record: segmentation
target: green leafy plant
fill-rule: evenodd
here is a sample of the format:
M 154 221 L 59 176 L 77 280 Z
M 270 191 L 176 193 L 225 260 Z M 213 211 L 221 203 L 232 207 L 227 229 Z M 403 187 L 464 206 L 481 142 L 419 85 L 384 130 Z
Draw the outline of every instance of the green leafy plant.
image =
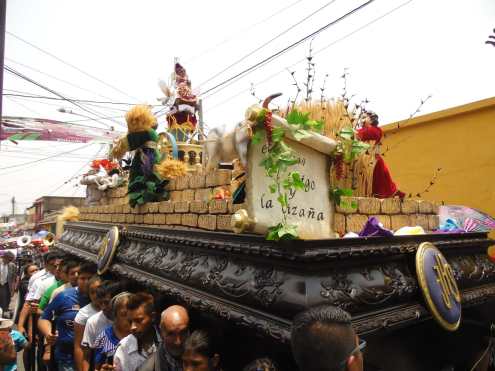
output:
M 354 200 L 350 202 L 346 200 L 343 200 L 342 197 L 349 197 L 353 195 L 353 190 L 351 189 L 335 187 L 330 190 L 330 199 L 334 201 L 335 204 L 342 207 L 343 208 L 349 208 L 356 209 L 357 207 L 357 202 Z
M 339 138 L 336 150 L 336 155 L 341 155 L 344 162 L 349 164 L 356 160 L 357 156 L 370 148 L 370 145 L 359 140 L 355 136 L 354 130 L 350 127 L 344 127 L 338 134 L 338 138 Z
M 305 113 L 301 112 L 296 109 L 292 109 L 288 115 L 286 119 L 289 125 L 291 125 L 292 133 L 295 139 L 298 140 L 311 135 L 310 131 L 321 132 L 324 125 L 322 121 L 309 119 L 310 113 Z

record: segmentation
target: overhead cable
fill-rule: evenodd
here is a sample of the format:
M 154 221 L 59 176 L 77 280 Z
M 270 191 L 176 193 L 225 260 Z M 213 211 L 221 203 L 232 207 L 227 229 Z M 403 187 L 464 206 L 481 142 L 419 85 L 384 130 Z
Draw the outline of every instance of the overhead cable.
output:
M 14 60 L 10 58 L 6 57 L 5 60 L 11 63 L 13 63 L 19 65 L 36 72 L 49 77 L 55 80 L 63 83 L 83 91 L 85 91 L 100 97 L 111 100 L 112 99 L 108 97 L 100 94 L 91 90 L 84 88 L 75 84 L 71 82 L 60 78 L 30 66 Z
M 56 154 L 36 160 L 19 164 L 4 167 L 0 168 L 0 170 L 4 170 L 12 168 L 20 167 L 22 166 L 34 164 L 40 162 L 59 156 L 66 154 L 75 152 L 82 149 L 86 148 L 92 145 L 94 143 L 89 143 L 74 149 Z M 0 174 L 0 175 L 4 175 L 2 174 Z
M 20 94 L 10 93 L 4 93 L 3 95 L 7 97 L 14 97 L 22 99 L 37 99 L 39 100 L 35 102 L 38 104 L 50 105 L 51 106 L 60 107 L 60 104 L 45 102 L 41 100 L 48 99 L 42 96 L 28 96 Z M 127 110 L 121 108 L 117 108 L 105 106 L 97 105 L 99 104 L 89 103 L 84 103 L 85 105 L 94 107 L 105 110 L 110 110 L 123 112 L 127 112 Z M 66 101 L 66 99 L 58 98 L 56 98 L 56 100 L 61 101 Z M 79 101 L 71 98 L 70 99 L 76 102 L 78 102 Z
M 138 103 L 114 102 L 112 101 L 102 101 L 83 99 L 73 98 L 69 98 L 73 101 L 83 103 L 105 104 L 120 105 L 125 105 L 132 106 L 140 104 Z M 8 94 L 13 95 L 21 97 L 32 98 L 38 98 L 54 100 L 66 100 L 66 98 L 59 98 L 55 97 L 45 96 L 34 94 L 7 89 L 5 90 L 17 92 L 17 94 Z M 163 107 L 163 105 L 147 105 L 153 107 Z
M 233 39 L 238 35 L 242 34 L 264 23 L 271 20 L 275 17 L 280 15 L 297 4 L 304 0 L 298 0 L 272 13 L 263 19 L 240 30 L 230 37 L 225 39 L 219 43 L 211 47 L 204 50 L 198 54 L 186 60 L 185 63 L 191 63 L 197 59 L 207 54 L 208 54 L 217 49 L 221 46 L 227 43 Z
M 17 71 L 6 65 L 5 64 L 4 69 L 13 74 L 39 87 L 50 92 L 51 93 L 71 103 L 84 111 L 89 113 L 101 119 L 106 119 L 103 117 L 99 114 L 85 107 L 69 98 L 66 97 L 50 88 L 47 87 L 37 82 Z M 108 124 L 95 119 L 95 121 L 99 122 L 108 127 L 112 127 Z M 111 119 L 107 119 L 108 120 L 112 121 L 120 125 L 124 125 L 116 120 Z
M 362 9 L 374 2 L 376 0 L 368 0 L 368 1 L 355 8 L 329 23 L 318 29 L 317 30 L 293 43 L 250 67 L 247 68 L 233 76 L 225 80 L 202 93 L 199 95 L 203 96 L 210 92 L 216 90 L 222 86 L 249 73 L 258 68 L 264 65 L 283 54 L 302 43 L 314 37 L 323 31 L 333 26 Z M 210 94 L 210 96 L 214 94 Z
M 323 52 L 332 46 L 342 41 L 373 24 L 412 2 L 414 0 L 409 0 L 405 2 L 365 24 L 349 33 L 346 34 L 314 52 L 313 51 L 313 56 Z M 291 68 L 303 62 L 308 61 L 305 57 L 296 62 L 288 66 L 287 66 L 275 73 L 256 83 L 252 84 L 252 86 L 258 86 L 265 83 Z M 205 113 L 213 110 L 225 104 L 243 94 L 251 90 L 251 86 L 248 88 L 244 89 L 206 110 L 205 109 Z M 227 85 L 230 86 L 231 84 Z
M 92 157 L 91 157 L 89 161 L 85 163 L 68 179 L 58 186 L 53 190 L 48 193 L 49 195 L 52 194 L 56 192 L 65 185 L 74 179 L 74 178 L 79 177 L 81 171 L 92 161 L 97 158 L 97 157 L 104 147 L 103 143 Z
M 45 50 L 22 38 L 8 31 L 4 31 L 9 35 L 14 38 L 26 44 L 47 55 L 68 66 L 78 71 L 84 75 L 124 95 L 134 100 L 140 100 L 130 95 L 118 88 L 102 80 L 101 79 L 90 74 L 78 67 L 70 63 L 65 61 L 53 54 Z
M 272 38 L 250 52 L 244 55 L 205 81 L 198 86 L 198 88 L 211 81 L 217 77 L 243 61 L 247 58 L 254 54 L 282 36 L 290 31 L 316 14 L 320 12 L 335 2 L 337 0 L 331 0 L 296 23 L 292 25 Z

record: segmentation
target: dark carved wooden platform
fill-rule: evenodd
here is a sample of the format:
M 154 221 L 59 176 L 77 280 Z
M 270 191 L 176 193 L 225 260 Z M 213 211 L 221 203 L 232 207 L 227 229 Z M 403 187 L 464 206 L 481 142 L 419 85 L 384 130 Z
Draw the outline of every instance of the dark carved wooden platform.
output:
M 481 305 L 495 298 L 495 265 L 487 259 L 486 248 L 493 243 L 484 233 L 443 234 L 386 238 L 363 238 L 331 240 L 271 242 L 260 236 L 187 230 L 149 228 L 136 226 L 122 227 L 120 244 L 111 271 L 164 293 L 200 311 L 209 313 L 238 326 L 252 329 L 280 343 L 288 343 L 291 320 L 295 314 L 307 307 L 320 303 L 339 305 L 352 313 L 355 326 L 360 334 L 373 334 L 418 323 L 430 318 L 420 293 L 415 273 L 414 256 L 420 242 L 430 241 L 444 253 L 452 267 L 462 294 L 462 308 Z M 68 223 L 57 247 L 87 260 L 96 261 L 99 246 L 111 224 L 91 223 Z

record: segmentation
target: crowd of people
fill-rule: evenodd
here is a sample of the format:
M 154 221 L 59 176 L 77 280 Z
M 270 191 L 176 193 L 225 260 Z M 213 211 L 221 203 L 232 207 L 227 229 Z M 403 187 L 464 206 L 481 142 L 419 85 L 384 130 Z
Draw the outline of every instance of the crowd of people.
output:
M 129 285 L 122 281 L 107 280 L 97 275 L 95 264 L 76 260 L 71 256 L 50 252 L 43 256 L 42 269 L 35 262 L 27 262 L 21 269 L 22 274 L 16 287 L 10 286 L 8 294 L 18 289 L 20 300 L 18 314 L 15 319 L 0 318 L 0 370 L 11 371 L 16 369 L 16 353 L 23 350 L 24 370 L 97 371 L 222 371 L 222 340 L 206 329 L 192 328 L 188 309 L 180 305 L 172 305 L 157 313 L 158 306 L 153 295 L 147 292 L 129 289 Z M 349 314 L 338 308 L 326 305 L 311 308 L 301 313 L 294 319 L 291 337 L 292 353 L 298 368 L 303 371 L 343 370 L 358 371 L 363 369 L 362 351 L 365 345 L 364 341 L 359 340 L 352 327 Z M 280 370 L 274 361 L 268 358 L 258 358 L 243 367 L 244 371 L 269 371 Z M 8 276 L 13 262 L 12 257 L 4 255 L 0 264 L 0 289 L 9 284 Z M 15 320 L 18 330 L 13 330 Z

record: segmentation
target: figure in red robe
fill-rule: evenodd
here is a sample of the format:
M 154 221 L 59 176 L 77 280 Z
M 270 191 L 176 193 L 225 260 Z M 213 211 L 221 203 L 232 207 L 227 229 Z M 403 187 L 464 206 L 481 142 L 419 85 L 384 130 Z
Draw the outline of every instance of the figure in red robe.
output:
M 380 154 L 378 152 L 375 154 L 376 162 L 373 173 L 372 193 L 374 197 L 381 198 L 390 198 L 396 196 L 404 198 L 405 194 L 399 190 L 393 181 L 389 170 Z M 373 112 L 367 112 L 363 118 L 363 127 L 357 131 L 357 137 L 363 141 L 375 141 L 376 145 L 380 144 L 383 134 L 382 130 L 378 126 L 378 115 Z

